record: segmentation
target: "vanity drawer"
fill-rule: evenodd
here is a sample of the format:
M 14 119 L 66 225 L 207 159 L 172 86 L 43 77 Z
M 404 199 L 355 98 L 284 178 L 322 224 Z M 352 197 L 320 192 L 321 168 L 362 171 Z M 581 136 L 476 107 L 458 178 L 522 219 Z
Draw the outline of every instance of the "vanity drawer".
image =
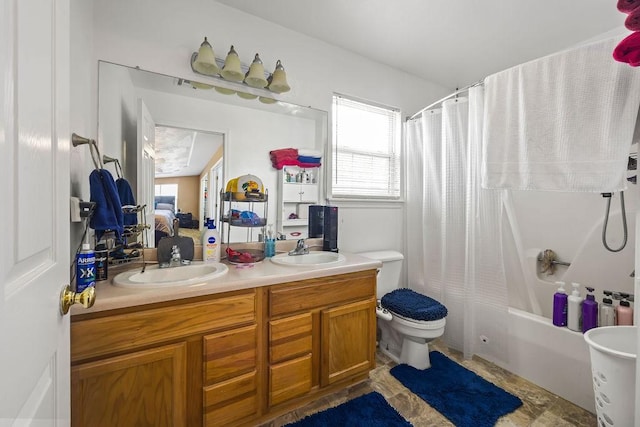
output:
M 369 298 L 376 295 L 376 269 L 362 272 L 351 273 L 338 276 L 308 280 L 301 284 L 293 283 L 273 286 L 269 292 L 269 316 L 274 317 L 310 310 L 356 300 Z
M 257 359 L 257 325 L 253 325 L 209 335 L 203 337 L 204 385 L 223 381 L 256 369 Z
M 312 384 L 312 357 L 309 353 L 309 355 L 273 366 L 269 368 L 269 405 L 273 406 L 307 393 L 311 390 Z
M 204 426 L 224 426 L 232 424 L 235 421 L 256 415 L 258 410 L 257 383 L 257 373 L 254 369 L 254 371 L 232 379 L 211 386 L 205 387 L 203 392 L 204 410 Z
M 71 322 L 71 361 L 74 362 L 88 358 L 120 352 L 210 331 L 255 322 L 256 297 L 254 289 L 245 293 L 222 297 L 204 301 L 143 310 Z
M 311 312 L 276 320 L 269 321 L 269 335 L 270 363 L 276 363 L 302 355 L 311 353 L 312 349 L 312 315 Z

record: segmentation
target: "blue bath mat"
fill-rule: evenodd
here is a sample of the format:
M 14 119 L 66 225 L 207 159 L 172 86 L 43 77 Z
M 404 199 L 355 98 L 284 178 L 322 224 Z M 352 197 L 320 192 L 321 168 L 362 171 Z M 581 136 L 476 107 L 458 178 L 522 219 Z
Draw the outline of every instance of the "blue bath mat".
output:
M 397 365 L 391 369 L 390 373 L 404 385 L 447 418 L 458 427 L 493 427 L 500 417 L 513 411 L 522 405 L 522 401 L 517 397 L 496 386 L 458 364 L 437 351 L 430 352 L 431 368 L 420 370 L 405 364 Z
M 387 403 L 384 397 L 380 394 L 376 392 L 372 392 L 351 400 L 340 405 L 306 417 L 292 424 L 287 424 L 288 427 L 317 427 L 338 426 L 361 427 L 411 427 L 412 425 L 399 415 L 397 411 Z

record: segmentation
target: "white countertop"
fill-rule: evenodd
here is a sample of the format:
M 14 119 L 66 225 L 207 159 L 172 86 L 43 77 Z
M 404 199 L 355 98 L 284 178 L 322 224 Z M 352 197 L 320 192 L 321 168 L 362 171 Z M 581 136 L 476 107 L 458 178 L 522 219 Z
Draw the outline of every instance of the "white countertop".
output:
M 211 281 L 185 286 L 145 289 L 134 289 L 112 286 L 112 279 L 116 274 L 125 270 L 110 269 L 110 280 L 96 283 L 96 299 L 93 307 L 86 309 L 77 304 L 71 307 L 71 315 L 79 315 L 180 299 L 265 286 L 288 282 L 336 275 L 381 268 L 381 262 L 353 254 L 340 252 L 345 256 L 345 261 L 327 266 L 319 267 L 286 266 L 275 264 L 268 258 L 250 267 L 244 266 L 238 269 L 235 265 L 227 264 L 229 269 L 228 273 Z M 139 264 L 136 268 L 142 268 Z

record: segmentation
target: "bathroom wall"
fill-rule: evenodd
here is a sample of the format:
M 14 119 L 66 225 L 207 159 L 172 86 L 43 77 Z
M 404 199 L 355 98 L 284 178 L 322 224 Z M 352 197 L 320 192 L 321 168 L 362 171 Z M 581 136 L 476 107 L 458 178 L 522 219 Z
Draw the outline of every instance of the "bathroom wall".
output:
M 624 195 L 628 230 L 627 243 L 623 250 L 614 253 L 606 250 L 602 242 L 602 234 L 607 200 L 598 193 L 577 193 L 522 191 L 514 191 L 511 195 L 511 208 L 516 221 L 512 224 L 505 215 L 504 238 L 504 253 L 510 306 L 549 318 L 552 311 L 552 296 L 558 287 L 556 281 L 567 281 L 566 290 L 570 292 L 571 282 L 581 283 L 581 295 L 586 296 L 586 286 L 595 288 L 596 300 L 601 302 L 603 289 L 634 293 L 634 280 L 630 275 L 635 268 L 636 216 L 639 195 L 637 185 L 630 184 Z M 607 244 L 614 249 L 619 248 L 623 241 L 623 231 L 619 192 L 612 199 L 607 231 Z M 556 254 L 558 260 L 571 263 L 569 267 L 557 266 L 554 274 L 541 273 L 536 260 L 540 252 L 551 248 Z
M 76 63 L 72 69 L 72 76 L 76 84 L 73 109 L 76 114 L 72 121 L 73 129 L 81 129 L 89 136 L 96 136 L 97 61 L 101 59 L 175 76 L 194 77 L 189 65 L 190 54 L 197 49 L 205 35 L 212 42 L 217 56 L 224 57 L 231 44 L 235 46 L 243 62 L 248 63 L 256 52 L 260 53 L 266 69 L 273 69 L 278 58 L 283 61 L 292 91 L 282 96 L 283 100 L 324 110 L 330 111 L 333 91 L 401 108 L 404 115 L 413 113 L 429 103 L 451 92 L 451 88 L 444 88 L 387 66 L 361 57 L 338 47 L 327 44 L 238 11 L 210 0 L 191 0 L 187 2 L 155 1 L 95 0 L 91 2 L 71 0 L 74 21 L 72 51 L 76 51 Z M 340 248 L 346 251 L 370 250 L 387 248 L 404 250 L 404 211 L 401 203 L 336 203 L 340 208 L 341 225 L 339 230 Z M 83 163 L 72 163 L 72 193 L 88 199 L 87 161 L 85 157 Z

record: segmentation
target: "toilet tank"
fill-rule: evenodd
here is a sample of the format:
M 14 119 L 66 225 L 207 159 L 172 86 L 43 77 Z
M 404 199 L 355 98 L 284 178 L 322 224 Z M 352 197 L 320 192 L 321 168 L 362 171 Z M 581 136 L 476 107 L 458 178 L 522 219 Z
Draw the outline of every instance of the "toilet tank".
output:
M 377 251 L 359 253 L 359 255 L 376 260 L 381 261 L 383 265 L 377 276 L 377 299 L 380 299 L 381 297 L 395 289 L 399 288 L 402 269 L 402 263 L 404 258 L 402 254 L 398 252 L 389 250 Z

